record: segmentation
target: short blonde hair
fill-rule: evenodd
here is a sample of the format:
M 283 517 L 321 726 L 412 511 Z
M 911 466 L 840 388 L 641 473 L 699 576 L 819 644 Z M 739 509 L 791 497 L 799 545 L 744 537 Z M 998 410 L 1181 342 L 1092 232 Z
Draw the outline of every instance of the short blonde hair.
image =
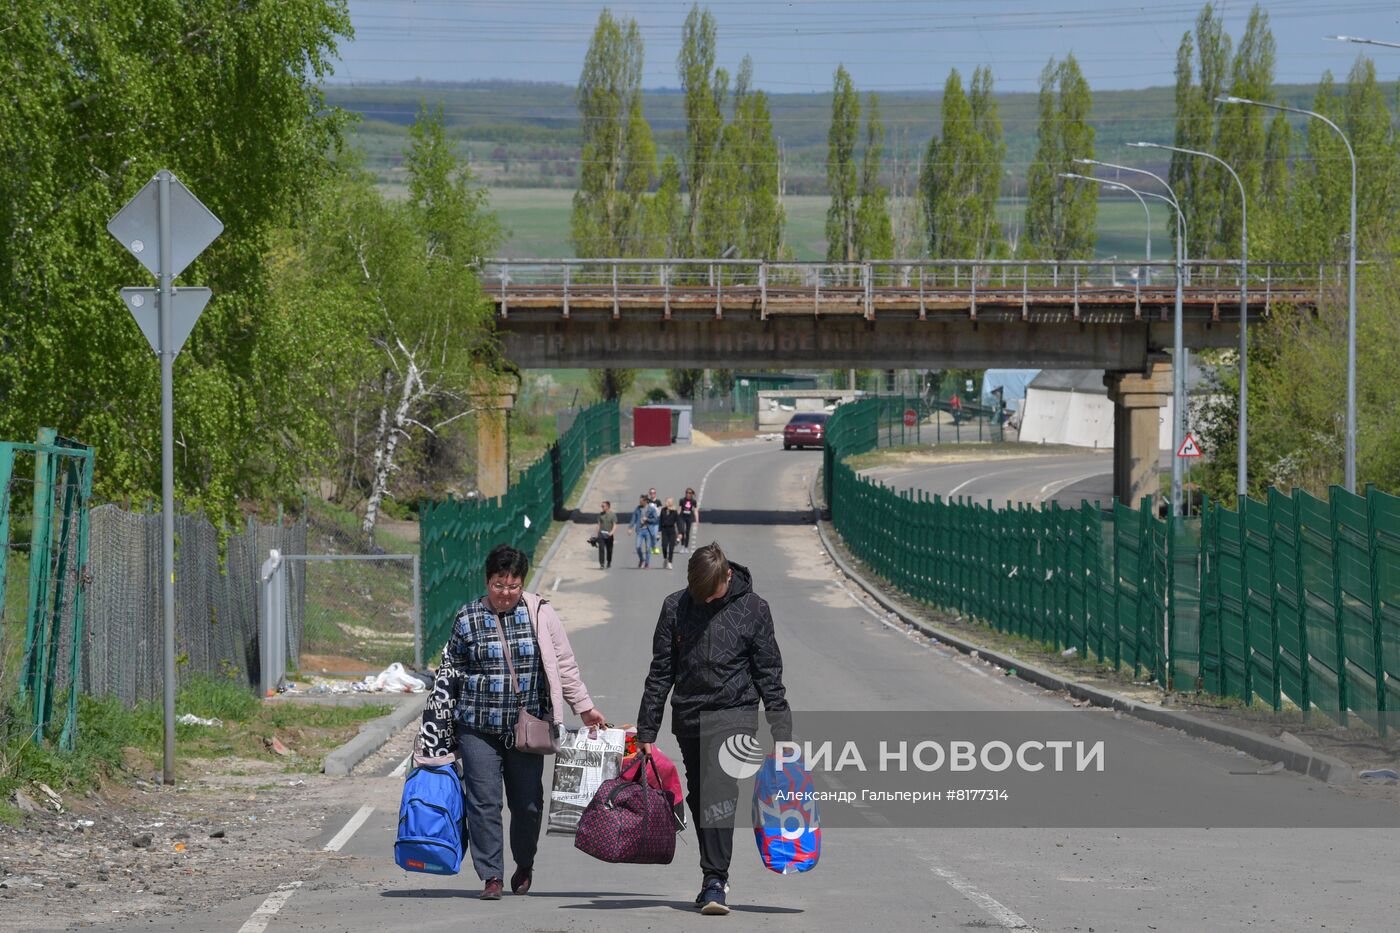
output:
M 665 508 L 670 509 L 675 509 L 675 504 L 673 497 L 668 497 L 665 501 Z

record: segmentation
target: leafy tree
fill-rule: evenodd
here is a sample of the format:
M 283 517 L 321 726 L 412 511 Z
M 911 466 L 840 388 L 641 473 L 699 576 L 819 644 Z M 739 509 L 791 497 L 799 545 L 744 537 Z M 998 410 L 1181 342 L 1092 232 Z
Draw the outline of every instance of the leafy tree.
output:
M 575 253 L 582 257 L 618 257 L 636 255 L 646 251 L 647 226 L 644 213 L 655 168 L 655 150 L 650 128 L 643 115 L 641 85 L 644 46 L 635 20 L 619 21 L 606 8 L 601 13 L 588 50 L 576 92 L 582 142 L 580 182 L 574 197 L 571 225 Z
M 683 183 L 680 166 L 674 156 L 668 155 L 661 165 L 659 185 L 655 193 L 650 196 L 645 212 L 645 255 L 669 258 L 681 256 L 686 240 L 686 217 L 681 191 Z
M 161 168 L 171 168 L 224 223 L 224 232 L 178 281 L 212 287 L 214 296 L 175 363 L 176 494 L 184 503 L 232 517 L 237 501 L 290 497 L 302 478 L 320 463 L 330 435 L 324 415 L 306 403 L 334 380 L 342 331 L 334 303 L 282 304 L 271 279 L 286 246 L 280 231 L 294 211 L 317 193 L 340 143 L 345 115 L 326 104 L 319 87 L 350 24 L 344 2 L 289 0 L 274 5 L 54 0 L 10 6 L 0 27 L 0 57 L 7 79 L 0 100 L 0 413 L 0 437 L 27 438 L 46 423 L 101 450 L 96 482 L 99 499 L 142 498 L 160 490 L 159 370 L 146 342 L 116 298 L 117 288 L 151 281 L 105 231 L 106 220 Z
M 473 396 L 491 365 L 490 310 L 470 265 L 474 258 L 492 248 L 499 229 L 468 167 L 458 162 L 444 134 L 442 111 L 423 108 L 413 128 L 408 156 L 410 198 L 401 204 L 385 200 L 365 174 L 348 169 L 343 185 L 308 222 L 304 261 L 310 268 L 309 283 L 347 303 L 370 352 L 340 411 L 351 432 L 344 469 L 348 487 L 363 489 L 367 495 L 363 530 L 372 538 L 385 498 L 390 497 L 405 462 L 422 455 L 422 446 L 474 410 Z
M 703 387 L 703 369 L 674 369 L 667 369 L 667 378 L 668 384 L 677 397 L 681 399 L 694 399 Z
M 635 385 L 636 371 L 631 369 L 597 369 L 588 371 L 590 382 L 600 399 L 605 400 L 621 399 Z
M 695 256 L 701 237 L 702 209 L 711 180 L 712 167 L 719 164 L 719 150 L 724 127 L 723 110 L 728 94 L 728 73 L 723 69 L 716 69 L 716 25 L 713 15 L 695 3 L 685 21 L 677 64 L 678 72 L 685 99 L 686 128 L 683 149 L 684 171 L 689 199 L 688 203 L 686 256 Z
M 1094 157 L 1094 128 L 1087 122 L 1092 104 L 1091 91 L 1072 53 L 1058 65 L 1052 57 L 1041 75 L 1039 101 L 1038 148 L 1027 177 L 1026 239 L 1028 255 L 1060 261 L 1093 257 L 1098 192 L 1090 185 L 1060 178 L 1058 174 L 1076 170 L 1074 159 Z
M 889 209 L 887 189 L 880 182 L 885 131 L 880 116 L 878 96 L 872 92 L 867 99 L 867 130 L 858 188 L 858 202 L 855 227 L 855 248 L 857 259 L 864 260 L 893 258 L 894 236 Z
M 855 239 L 858 186 L 855 154 L 859 132 L 860 102 L 849 74 L 842 65 L 835 72 L 832 99 L 832 116 L 828 135 L 827 186 L 831 202 L 826 217 L 827 261 L 850 262 L 856 260 L 856 244 Z
M 1179 46 L 1176 71 L 1176 111 L 1175 146 L 1216 153 L 1215 97 L 1225 93 L 1231 70 L 1231 41 L 1212 4 L 1206 3 L 1198 16 L 1194 33 L 1185 33 Z M 1167 178 L 1186 216 L 1188 248 L 1195 258 L 1217 254 L 1223 204 L 1238 197 L 1224 188 L 1222 181 L 1233 186 L 1233 182 L 1216 163 L 1199 157 L 1173 153 Z M 1248 118 L 1241 118 L 1240 129 L 1248 127 Z M 1170 226 L 1175 243 L 1177 226 L 1173 222 Z
M 930 140 L 921 180 L 921 189 L 930 255 L 939 258 L 984 258 L 998 253 L 1002 247 L 1002 237 L 996 213 L 1005 148 L 989 69 L 978 68 L 974 74 L 971 97 L 964 93 L 960 75 L 954 68 L 946 81 L 942 100 L 943 134 Z
M 723 128 L 716 164 L 711 168 L 709 183 L 703 200 L 697 256 L 718 256 L 730 251 L 738 258 L 773 258 L 777 256 L 781 240 L 784 214 L 778 198 L 778 156 L 766 94 L 751 88 L 752 61 L 746 56 L 736 77 L 733 98 L 733 120 Z

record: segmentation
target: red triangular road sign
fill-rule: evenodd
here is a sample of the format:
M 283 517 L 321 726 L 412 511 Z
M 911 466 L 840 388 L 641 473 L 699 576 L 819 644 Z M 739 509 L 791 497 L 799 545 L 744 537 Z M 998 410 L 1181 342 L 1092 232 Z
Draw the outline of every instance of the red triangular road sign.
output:
M 1188 433 L 1183 440 L 1176 454 L 1177 457 L 1186 458 L 1196 458 L 1202 456 L 1202 451 L 1192 434 Z

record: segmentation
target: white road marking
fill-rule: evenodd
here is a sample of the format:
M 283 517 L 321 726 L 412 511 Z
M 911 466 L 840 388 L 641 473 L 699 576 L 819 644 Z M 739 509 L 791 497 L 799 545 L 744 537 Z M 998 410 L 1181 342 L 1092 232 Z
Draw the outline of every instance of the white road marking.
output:
M 406 773 L 412 758 L 411 754 L 404 758 L 396 768 L 390 773 L 389 777 L 403 777 Z
M 240 929 L 237 933 L 263 933 L 271 921 L 282 908 L 302 882 L 296 881 L 284 884 L 266 898 L 263 903 Z M 358 810 L 322 850 L 328 852 L 338 852 L 362 825 L 374 811 L 374 807 L 365 805 Z M 406 761 L 400 765 L 400 770 L 407 765 Z
M 1020 916 L 990 895 L 978 889 L 968 880 L 955 872 L 930 863 L 930 867 L 933 872 L 961 894 L 979 907 L 999 925 L 1005 929 L 1027 931 L 1031 933 L 1038 932 Z
M 980 480 L 992 477 L 1016 472 L 1024 467 L 1024 463 L 1014 468 L 984 473 L 973 477 L 959 484 L 953 488 L 946 494 L 946 498 L 951 498 L 964 488 Z
M 764 454 L 771 453 L 772 447 L 767 449 L 735 455 L 717 462 L 708 469 L 703 476 L 698 492 L 697 498 L 700 503 L 705 503 L 705 490 L 709 478 L 718 468 L 737 459 Z
M 1040 488 L 1040 493 L 1032 502 L 1043 502 L 1051 495 L 1060 491 L 1064 488 L 1080 481 L 1103 475 L 1108 472 L 1101 469 L 1095 472 L 1073 477 L 1068 479 L 1051 481 Z
M 556 576 L 551 587 L 551 592 L 557 592 L 562 578 L 561 576 Z
M 334 837 L 326 845 L 323 850 L 329 852 L 338 852 L 344 845 L 364 823 L 373 811 L 374 807 L 365 804 L 354 814 Z
M 302 882 L 294 881 L 282 885 L 274 892 L 267 897 L 262 904 L 239 929 L 238 933 L 264 933 L 268 925 L 280 910 Z

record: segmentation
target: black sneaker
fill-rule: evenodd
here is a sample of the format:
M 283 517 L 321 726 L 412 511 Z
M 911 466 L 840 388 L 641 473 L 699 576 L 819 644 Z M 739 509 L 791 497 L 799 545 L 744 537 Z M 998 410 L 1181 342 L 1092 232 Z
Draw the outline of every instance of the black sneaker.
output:
M 728 891 L 728 885 L 716 879 L 706 883 L 696 902 L 703 915 L 720 916 L 729 914 L 729 908 L 726 903 L 726 895 Z

